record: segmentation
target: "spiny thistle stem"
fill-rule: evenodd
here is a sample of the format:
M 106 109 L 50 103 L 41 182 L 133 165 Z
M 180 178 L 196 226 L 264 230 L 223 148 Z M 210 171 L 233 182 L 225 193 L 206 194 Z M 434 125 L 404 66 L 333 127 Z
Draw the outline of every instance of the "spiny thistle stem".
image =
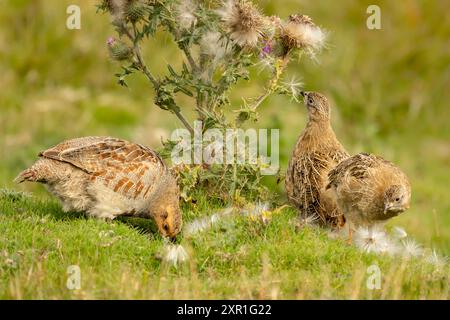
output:
M 190 133 L 192 135 L 194 135 L 194 130 L 189 123 L 185 118 L 180 111 L 174 111 L 175 114 L 178 118 L 183 124 Z
M 181 46 L 184 53 L 191 67 L 193 72 L 196 73 L 200 70 L 199 69 L 189 49 L 186 45 L 182 44 L 184 45 Z
M 289 56 L 286 55 L 283 59 L 280 59 L 276 66 L 272 77 L 269 81 L 264 92 L 259 97 L 255 99 L 255 101 L 251 106 L 251 108 L 254 112 L 260 106 L 265 99 L 273 93 L 276 89 L 283 73 L 289 62 Z
M 137 60 L 138 66 L 151 83 L 156 91 L 157 91 L 160 85 L 159 81 L 153 76 L 147 67 L 142 56 L 141 51 L 139 44 L 137 40 L 136 41 L 138 32 L 135 25 L 133 23 L 133 29 L 134 35 L 129 32 L 128 28 L 125 27 L 125 33 L 133 43 L 133 52 Z M 195 133 L 192 127 L 186 119 L 182 114 L 181 111 L 176 110 L 172 110 L 174 113 L 192 135 Z

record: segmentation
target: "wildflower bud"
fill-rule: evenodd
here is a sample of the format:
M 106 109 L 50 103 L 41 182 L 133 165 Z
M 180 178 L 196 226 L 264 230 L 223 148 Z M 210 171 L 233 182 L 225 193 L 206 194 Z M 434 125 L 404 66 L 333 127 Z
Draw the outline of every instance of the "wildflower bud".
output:
M 128 60 L 131 56 L 131 50 L 126 44 L 111 37 L 107 39 L 107 43 L 110 55 L 112 59 L 119 61 Z
M 124 12 L 126 20 L 134 23 L 140 20 L 145 16 L 147 7 L 142 2 L 138 1 L 130 1 L 126 7 Z
M 262 49 L 261 56 L 263 57 L 267 55 L 270 55 L 272 52 L 272 43 L 269 41 L 267 41 Z
M 115 38 L 113 37 L 109 37 L 107 41 L 107 45 L 110 46 L 112 46 L 115 42 Z
M 103 0 L 99 6 L 99 8 L 103 10 L 107 10 L 109 13 L 113 14 L 114 8 L 114 4 L 112 0 Z

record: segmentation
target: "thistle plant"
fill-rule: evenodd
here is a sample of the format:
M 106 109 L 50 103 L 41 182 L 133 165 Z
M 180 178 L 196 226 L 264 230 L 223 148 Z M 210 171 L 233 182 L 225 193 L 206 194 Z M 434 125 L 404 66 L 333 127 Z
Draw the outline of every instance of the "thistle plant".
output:
M 195 110 L 196 119 L 201 121 L 203 131 L 212 128 L 224 131 L 228 128 L 241 128 L 248 122 L 259 120 L 258 108 L 271 94 L 284 94 L 298 100 L 300 82 L 283 79 L 286 67 L 292 61 L 298 63 L 303 52 L 313 58 L 324 46 L 325 34 L 307 15 L 293 14 L 285 21 L 276 16 L 265 16 L 257 6 L 248 0 L 103 0 L 97 8 L 110 14 L 117 36 L 108 38 L 107 43 L 111 58 L 121 63 L 121 72 L 116 74 L 120 85 L 127 86 L 127 78 L 136 73 L 141 73 L 146 77 L 155 94 L 154 105 L 173 114 L 190 133 L 194 133 L 192 122 L 185 117 L 189 110 Z M 184 194 L 188 198 L 192 190 L 204 186 L 209 191 L 225 200 L 235 200 L 244 194 L 248 197 L 264 198 L 264 189 L 260 184 L 262 160 L 256 164 L 231 164 L 200 166 L 187 165 L 176 168 Z M 155 35 L 158 29 L 170 34 L 183 57 L 183 63 L 179 69 L 169 63 L 165 74 L 156 75 L 147 66 L 142 54 L 143 43 Z M 258 96 L 243 98 L 241 105 L 232 105 L 229 99 L 230 89 L 241 81 L 250 81 L 250 69 L 257 66 L 268 74 L 266 83 Z M 177 142 L 168 140 L 163 143 L 162 155 L 169 155 Z M 193 100 L 190 105 L 178 105 L 177 95 L 184 95 Z

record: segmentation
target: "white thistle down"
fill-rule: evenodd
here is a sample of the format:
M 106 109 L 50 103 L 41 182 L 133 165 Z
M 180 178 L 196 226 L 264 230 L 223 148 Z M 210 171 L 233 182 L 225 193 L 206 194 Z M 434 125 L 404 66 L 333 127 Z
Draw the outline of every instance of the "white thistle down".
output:
M 310 57 L 314 59 L 317 53 L 321 51 L 325 45 L 326 39 L 326 33 L 322 29 L 315 25 L 309 17 L 304 15 L 293 15 L 288 19 L 290 20 L 283 25 L 283 37 L 285 45 L 288 50 L 295 48 L 303 49 Z
M 356 231 L 354 237 L 354 242 L 357 247 L 363 250 L 368 253 L 383 253 L 394 254 L 398 252 L 398 248 L 396 244 L 390 240 L 385 232 L 380 228 L 376 226 L 372 226 L 370 227 L 359 227 Z
M 264 24 L 263 19 L 256 7 L 249 1 L 245 0 L 224 0 L 222 7 L 217 12 L 225 26 L 225 27 L 230 34 L 230 38 L 238 45 L 242 47 L 255 47 L 260 39 Z
M 164 261 L 176 267 L 180 264 L 185 262 L 188 260 L 189 256 L 188 254 L 182 245 L 178 245 L 168 244 L 165 248 Z
M 440 256 L 436 251 L 437 250 L 432 250 L 431 253 L 426 256 L 425 259 L 426 262 L 433 265 L 438 268 L 441 267 L 445 266 L 447 262 L 447 258 L 445 257 Z
M 394 238 L 399 239 L 403 239 L 407 237 L 408 236 L 406 232 L 403 228 L 399 227 L 394 227 L 392 231 L 392 234 Z
M 375 225 L 370 227 L 361 227 L 357 229 L 353 238 L 356 246 L 369 253 L 385 253 L 391 255 L 399 255 L 405 258 L 417 258 L 421 257 L 424 261 L 437 267 L 441 267 L 445 266 L 447 262 L 447 258 L 439 255 L 435 250 L 425 249 L 419 244 L 411 238 L 407 238 L 407 232 L 402 228 L 398 227 L 394 227 L 392 231 L 392 240 L 380 225 Z
M 197 22 L 197 18 L 195 14 L 195 12 L 197 9 L 197 5 L 191 0 L 180 0 L 174 9 L 179 26 L 183 29 L 189 29 L 193 26 L 195 26 Z
M 290 81 L 288 82 L 283 82 L 284 85 L 288 90 L 293 100 L 294 100 L 297 102 L 298 102 L 298 98 L 300 94 L 301 90 L 302 87 L 303 89 L 304 84 L 303 82 L 295 77 L 292 77 Z
M 227 41 L 223 38 L 219 32 L 215 31 L 209 31 L 203 35 L 199 42 L 200 48 L 201 53 L 208 56 L 212 58 L 213 62 L 217 62 L 223 58 L 228 52 L 230 48 L 227 45 Z
M 317 214 L 313 214 L 315 215 L 310 215 L 303 217 L 299 218 L 299 222 L 304 226 L 315 226 L 320 219 L 319 215 Z
M 262 221 L 265 225 L 266 224 L 270 221 L 272 214 L 271 210 L 270 209 L 270 204 L 267 202 L 263 202 L 259 201 L 255 204 L 250 204 L 246 209 L 242 210 L 242 214 L 249 217 L 250 219 L 254 221 L 258 219 Z
M 422 246 L 413 240 L 411 239 L 407 239 L 403 241 L 402 242 L 403 255 L 406 257 L 418 257 L 423 255 L 423 250 Z
M 268 55 L 264 56 L 266 57 L 261 58 L 259 62 L 254 65 L 257 66 L 258 70 L 258 74 L 260 74 L 263 72 L 268 71 L 273 72 L 275 68 L 275 58 L 272 57 Z
M 187 224 L 184 229 L 183 233 L 187 236 L 193 235 L 208 230 L 223 219 L 226 215 L 227 216 L 234 210 L 230 207 L 225 209 L 210 216 L 202 218 L 197 219 Z
M 207 230 L 211 228 L 214 223 L 218 221 L 217 215 L 216 217 L 215 214 L 211 216 L 199 219 L 197 219 L 186 225 L 184 232 L 187 235 L 191 235 L 199 233 Z

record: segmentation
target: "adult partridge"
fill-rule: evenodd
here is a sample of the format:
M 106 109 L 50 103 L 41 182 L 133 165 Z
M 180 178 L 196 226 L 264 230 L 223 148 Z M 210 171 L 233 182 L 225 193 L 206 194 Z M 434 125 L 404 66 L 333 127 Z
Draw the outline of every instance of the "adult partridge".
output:
M 286 175 L 285 186 L 288 198 L 291 203 L 299 209 L 301 218 L 317 218 L 321 225 L 328 226 L 342 226 L 344 222 L 342 215 L 331 192 L 325 189 L 328 183 L 328 174 L 331 169 L 341 161 L 349 156 L 342 145 L 337 139 L 330 122 L 330 106 L 326 97 L 320 93 L 312 92 L 302 92 L 309 117 L 306 127 L 299 137 L 289 162 Z
M 179 189 L 176 181 L 163 161 L 156 152 L 142 145 L 111 137 L 84 137 L 65 141 L 39 154 L 40 159 L 35 162 L 30 168 L 23 171 L 14 181 L 20 183 L 26 181 L 39 182 L 45 184 L 49 190 L 61 200 L 64 211 L 83 211 L 94 217 L 112 219 L 121 215 L 130 215 L 154 219 L 161 235 L 173 238 L 179 233 L 182 225 L 182 219 L 179 204 Z

